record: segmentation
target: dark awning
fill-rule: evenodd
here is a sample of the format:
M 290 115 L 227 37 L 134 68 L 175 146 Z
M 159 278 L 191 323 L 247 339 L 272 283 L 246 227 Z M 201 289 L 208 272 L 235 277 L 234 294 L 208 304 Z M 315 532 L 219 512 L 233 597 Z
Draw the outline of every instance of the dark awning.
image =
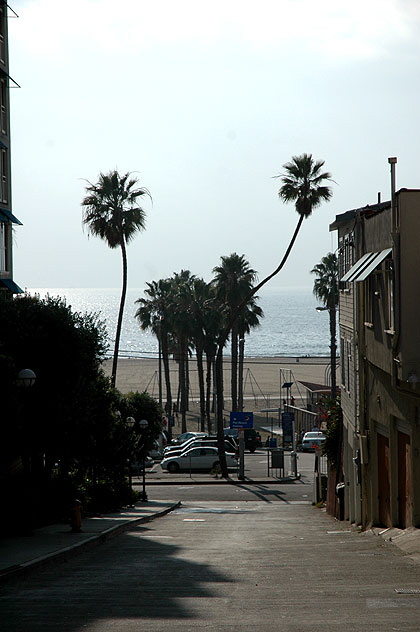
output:
M 19 294 L 23 293 L 23 290 L 11 279 L 0 279 L 0 283 L 14 294 Z
M 357 275 L 356 282 L 364 281 L 382 262 L 392 251 L 392 248 L 388 248 L 377 253 L 373 260 L 369 263 L 367 267 Z
M 1 221 L 5 222 L 10 221 L 19 225 L 23 225 L 10 211 L 1 207 L 0 208 L 0 221 Z
M 364 281 L 392 251 L 392 247 L 378 252 L 372 252 L 364 254 L 347 272 L 341 279 L 342 282 L 360 281 Z

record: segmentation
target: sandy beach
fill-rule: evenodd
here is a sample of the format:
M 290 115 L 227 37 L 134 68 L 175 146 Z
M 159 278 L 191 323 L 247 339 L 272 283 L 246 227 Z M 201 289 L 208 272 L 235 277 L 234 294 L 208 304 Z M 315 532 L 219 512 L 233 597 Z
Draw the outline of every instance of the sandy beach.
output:
M 268 407 L 281 398 L 285 397 L 285 390 L 281 386 L 286 382 L 293 382 L 290 393 L 297 400 L 301 398 L 306 391 L 298 383 L 302 381 L 323 384 L 328 383 L 327 372 L 330 358 L 301 357 L 277 358 L 247 358 L 244 364 L 244 398 L 250 402 L 254 401 L 259 408 Z M 120 358 L 118 363 L 117 380 L 116 385 L 121 392 L 126 393 L 131 391 L 148 392 L 154 397 L 158 397 L 159 390 L 158 367 L 158 360 L 149 358 L 139 359 Z M 191 359 L 190 366 L 190 398 L 193 404 L 198 401 L 199 395 L 196 362 Z M 227 357 L 224 362 L 225 390 L 225 399 L 230 396 L 230 361 Z M 175 362 L 171 361 L 170 367 L 172 382 L 175 390 L 178 382 L 177 375 L 178 368 Z M 104 365 L 105 374 L 110 374 L 112 364 L 112 360 L 105 360 Z M 166 392 L 163 386 L 163 397 Z

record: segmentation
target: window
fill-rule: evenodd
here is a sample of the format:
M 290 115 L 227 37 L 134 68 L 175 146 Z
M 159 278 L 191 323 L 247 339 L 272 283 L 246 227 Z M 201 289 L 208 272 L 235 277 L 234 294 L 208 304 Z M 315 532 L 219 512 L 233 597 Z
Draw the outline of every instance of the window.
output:
M 6 149 L 2 149 L 1 152 L 1 195 L 0 193 L 2 203 L 7 204 L 9 195 L 8 186 L 8 157 Z
M 352 266 L 354 262 L 354 253 L 353 242 L 354 244 L 353 234 L 349 233 L 339 239 L 339 254 L 338 258 L 339 272 L 339 281 L 348 271 Z M 343 282 L 339 284 L 339 289 L 349 289 L 349 282 Z
M 0 79 L 0 130 L 2 134 L 7 135 L 7 84 L 6 79 Z
M 384 278 L 384 306 L 385 328 L 386 332 L 394 332 L 394 293 L 393 270 L 393 263 L 392 259 L 388 259 L 385 261 Z
M 346 343 L 346 357 L 347 363 L 346 378 L 347 380 L 346 385 L 346 389 L 350 394 L 350 389 L 351 381 L 350 383 L 351 369 L 351 363 L 352 357 L 351 348 L 351 344 L 348 340 Z
M 8 232 L 9 228 L 7 223 L 0 222 L 0 272 L 7 272 L 7 250 Z
M 345 386 L 346 380 L 346 371 L 347 367 L 345 351 L 345 339 L 341 337 L 340 342 L 340 351 L 341 363 L 340 361 L 341 369 L 341 382 L 342 386 Z
M 0 62 L 5 65 L 6 61 L 6 57 L 5 52 L 6 52 L 5 39 L 5 20 L 7 19 L 5 6 L 1 2 L 0 11 Z

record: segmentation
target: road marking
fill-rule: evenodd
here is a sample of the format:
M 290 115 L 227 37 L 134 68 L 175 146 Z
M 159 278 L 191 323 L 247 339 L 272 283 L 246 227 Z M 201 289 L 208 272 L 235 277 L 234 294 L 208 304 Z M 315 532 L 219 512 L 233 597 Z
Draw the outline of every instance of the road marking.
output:
M 187 522 L 204 522 L 207 520 L 203 519 L 185 519 L 182 521 Z

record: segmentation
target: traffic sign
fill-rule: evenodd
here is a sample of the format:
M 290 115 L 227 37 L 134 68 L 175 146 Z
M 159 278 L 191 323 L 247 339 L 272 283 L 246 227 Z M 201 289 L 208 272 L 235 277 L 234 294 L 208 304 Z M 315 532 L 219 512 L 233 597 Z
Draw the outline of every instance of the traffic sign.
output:
M 253 412 L 230 412 L 230 428 L 253 428 Z

